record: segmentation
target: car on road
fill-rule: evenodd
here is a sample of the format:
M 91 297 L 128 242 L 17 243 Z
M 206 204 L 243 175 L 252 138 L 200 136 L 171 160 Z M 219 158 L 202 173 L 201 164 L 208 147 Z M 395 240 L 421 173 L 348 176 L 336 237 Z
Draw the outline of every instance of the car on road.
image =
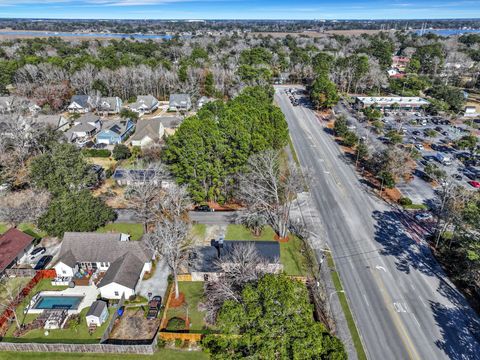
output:
M 480 182 L 478 181 L 472 181 L 474 180 L 468 182 L 472 187 L 476 188 L 480 188 Z
M 209 207 L 211 206 L 207 205 L 198 205 L 200 206 L 195 206 L 194 211 L 203 212 L 212 212 L 215 210 Z
M 421 144 L 416 144 L 415 147 L 419 150 L 424 150 L 424 146 Z
M 420 221 L 424 221 L 432 219 L 432 215 L 431 214 L 426 212 L 422 212 L 415 215 L 415 219 Z
M 38 261 L 34 268 L 34 270 L 42 270 L 46 268 L 46 267 L 50 262 L 53 258 L 53 256 L 51 255 L 45 255 Z
M 161 296 L 156 296 L 152 297 L 148 304 L 148 310 L 146 318 L 149 320 L 156 319 L 160 310 L 162 302 L 162 300 Z
M 30 254 L 30 260 L 33 260 L 38 256 L 46 252 L 46 248 L 44 247 L 37 247 L 33 249 Z

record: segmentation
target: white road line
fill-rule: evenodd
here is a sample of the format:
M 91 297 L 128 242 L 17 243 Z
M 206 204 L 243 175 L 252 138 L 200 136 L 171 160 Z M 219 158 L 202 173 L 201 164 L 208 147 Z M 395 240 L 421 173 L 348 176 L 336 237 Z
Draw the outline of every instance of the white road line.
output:
M 427 305 L 420 296 L 420 294 L 418 297 L 422 303 L 425 307 L 429 307 Z
M 365 294 L 363 294 L 363 296 L 368 307 L 370 307 L 369 303 Z
M 412 315 L 415 321 L 420 328 L 421 328 L 421 326 L 415 315 L 412 313 Z

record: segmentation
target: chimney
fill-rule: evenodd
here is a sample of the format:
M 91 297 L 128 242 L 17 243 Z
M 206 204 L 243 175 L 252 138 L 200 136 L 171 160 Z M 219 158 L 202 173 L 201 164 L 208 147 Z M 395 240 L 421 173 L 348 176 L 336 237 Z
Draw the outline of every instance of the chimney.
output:
M 217 257 L 220 258 L 221 256 L 221 249 L 223 248 L 224 244 L 224 239 L 222 235 L 218 240 L 212 239 L 211 242 L 211 246 L 215 247 L 217 250 Z

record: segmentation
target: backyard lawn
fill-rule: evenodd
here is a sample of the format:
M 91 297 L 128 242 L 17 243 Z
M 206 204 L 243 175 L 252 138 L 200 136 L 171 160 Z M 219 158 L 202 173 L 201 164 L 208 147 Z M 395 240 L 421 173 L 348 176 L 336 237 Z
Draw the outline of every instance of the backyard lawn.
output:
M 20 223 L 17 228 L 22 231 L 36 238 L 40 238 L 48 236 L 46 235 L 48 234 L 44 232 L 35 227 L 36 226 L 30 223 Z M 10 227 L 6 224 L 4 223 L 0 223 L 0 234 L 2 234 L 6 232 Z
M 301 276 L 306 274 L 306 260 L 303 254 L 303 250 L 302 241 L 295 236 L 289 235 L 290 240 L 287 242 L 280 242 L 280 260 L 284 267 L 284 270 L 287 275 Z M 255 237 L 251 232 L 251 231 L 242 225 L 228 225 L 225 238 L 227 240 L 241 240 L 260 241 L 258 240 L 274 241 L 275 233 L 271 227 L 267 226 L 259 237 Z
M 97 354 L 75 353 L 55 353 L 51 352 L 47 353 L 23 352 L 4 352 L 0 353 L 2 360 L 37 360 L 42 358 L 50 360 L 78 360 L 76 359 L 85 360 L 116 360 L 117 358 L 123 360 L 208 360 L 208 355 L 202 352 L 193 351 L 189 352 L 185 351 L 179 351 L 163 349 L 159 349 L 154 355 L 137 355 L 123 354 L 117 357 L 111 354 Z
M 130 234 L 132 240 L 140 240 L 143 234 L 143 224 L 137 223 L 110 223 L 96 230 L 99 232 L 103 233 L 110 232 L 117 232 Z
M 5 341 L 12 342 L 18 342 L 63 343 L 98 343 L 116 309 L 110 306 L 109 311 L 109 318 L 99 327 L 90 335 L 87 328 L 85 316 L 90 308 L 86 308 L 81 311 L 79 315 L 80 322 L 76 325 L 65 329 L 59 329 L 49 330 L 48 336 L 44 335 L 45 331 L 44 328 L 32 330 L 28 332 L 20 338 L 8 337 L 13 331 L 15 327 L 9 329 Z
M 177 308 L 169 308 L 167 314 L 167 318 L 169 319 L 173 317 L 186 317 L 187 309 L 188 307 L 188 316 L 190 320 L 190 330 L 202 330 L 205 326 L 204 317 L 204 313 L 198 310 L 198 305 L 201 301 L 203 296 L 203 290 L 204 282 L 179 282 L 179 291 L 185 294 L 185 304 Z
M 191 237 L 196 238 L 203 240 L 205 238 L 206 234 L 206 225 L 204 224 L 194 224 L 191 229 L 190 232 Z

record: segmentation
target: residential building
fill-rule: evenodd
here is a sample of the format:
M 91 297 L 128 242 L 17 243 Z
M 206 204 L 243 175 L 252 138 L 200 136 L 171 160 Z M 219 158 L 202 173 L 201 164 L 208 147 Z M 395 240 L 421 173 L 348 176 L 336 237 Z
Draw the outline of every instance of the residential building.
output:
M 422 109 L 422 107 L 430 105 L 428 101 L 422 98 L 418 97 L 356 97 L 355 105 L 357 109 L 361 109 L 374 106 L 373 107 L 382 111 L 387 110 L 393 110 L 414 111 Z
M 164 129 L 164 134 L 165 136 L 169 136 L 173 135 L 176 131 L 176 130 L 180 125 L 182 123 L 183 119 L 179 117 L 169 117 L 165 117 L 157 118 L 156 120 L 160 121 Z
M 159 106 L 159 101 L 152 95 L 140 95 L 142 96 L 137 96 L 137 98 L 136 102 L 127 106 L 129 109 L 140 114 L 149 114 L 155 111 Z
M 144 147 L 151 144 L 159 141 L 164 135 L 165 129 L 160 118 L 155 119 L 143 120 L 137 121 L 135 132 L 131 138 L 131 146 L 137 146 Z
M 277 273 L 282 271 L 283 267 L 279 262 L 280 256 L 280 246 L 278 242 L 272 241 L 243 241 L 239 240 L 229 241 L 220 241 L 212 240 L 211 246 L 203 246 L 195 247 L 190 254 L 189 271 L 192 277 L 192 281 L 204 281 L 215 278 L 220 274 L 222 270 L 219 266 L 217 260 L 222 257 L 227 259 L 230 252 L 237 246 L 243 246 L 247 245 L 254 246 L 257 253 L 267 261 L 269 267 L 268 271 L 272 273 Z
M 203 107 L 206 104 L 210 102 L 215 101 L 215 99 L 210 97 L 204 96 L 202 96 L 197 102 L 197 109 L 199 109 Z
M 467 117 L 474 117 L 480 114 L 476 112 L 478 111 L 477 110 L 475 106 L 465 106 L 464 111 L 464 116 Z
M 101 300 L 96 300 L 90 307 L 86 315 L 86 323 L 88 327 L 93 326 L 91 325 L 97 326 L 101 326 L 108 318 L 109 313 L 108 311 L 108 307 L 106 302 Z
M 46 126 L 51 128 L 51 129 L 64 131 L 68 130 L 69 120 L 62 115 L 42 115 L 38 114 L 32 118 L 35 123 L 41 126 Z
M 102 123 L 100 117 L 92 113 L 87 113 L 74 120 L 73 126 L 67 130 L 65 134 L 67 138 L 70 142 L 82 142 L 92 138 L 94 136 L 100 131 L 102 127 Z
M 135 127 L 135 123 L 130 119 L 125 119 L 121 119 L 104 122 L 104 128 L 98 133 L 96 142 L 99 144 L 103 144 L 112 145 L 121 143 L 127 139 L 130 134 L 134 131 Z
M 61 245 L 58 263 L 54 267 L 58 276 L 71 277 L 74 283 L 87 280 L 90 285 L 95 285 L 104 299 L 119 299 L 124 295 L 127 299 L 137 294 L 137 288 L 145 273 L 151 271 L 152 267 L 153 252 L 147 248 L 143 241 L 129 241 L 129 236 L 125 234 L 115 233 L 75 232 L 66 232 Z
M 186 111 L 190 110 L 192 105 L 190 96 L 187 94 L 171 94 L 169 100 L 169 111 Z
M 411 59 L 409 57 L 403 56 L 392 56 L 392 65 L 391 67 L 398 70 L 400 72 L 405 72 L 406 68 L 408 65 Z
M 98 96 L 84 95 L 74 95 L 71 100 L 70 104 L 67 108 L 68 112 L 73 113 L 84 113 L 91 112 L 95 110 L 98 104 L 99 98 Z
M 4 96 L 0 98 L 0 113 L 4 114 L 14 112 L 21 112 L 23 113 L 27 111 L 34 114 L 40 110 L 40 107 L 35 103 L 24 97 L 12 96 Z
M 112 176 L 118 185 L 123 186 L 127 186 L 133 183 L 143 183 L 149 181 L 153 181 L 155 185 L 159 185 L 163 188 L 168 187 L 175 182 L 171 177 L 165 175 L 161 172 L 156 169 L 125 169 L 117 168 Z M 157 182 L 161 182 L 160 184 Z
M 107 115 L 110 114 L 119 114 L 121 110 L 122 106 L 122 100 L 118 97 L 103 97 L 99 100 L 97 108 L 97 112 Z
M 31 236 L 15 228 L 11 228 L 0 236 L 0 277 L 4 274 L 5 270 L 15 265 L 23 259 L 31 250 L 33 246 L 34 237 Z

